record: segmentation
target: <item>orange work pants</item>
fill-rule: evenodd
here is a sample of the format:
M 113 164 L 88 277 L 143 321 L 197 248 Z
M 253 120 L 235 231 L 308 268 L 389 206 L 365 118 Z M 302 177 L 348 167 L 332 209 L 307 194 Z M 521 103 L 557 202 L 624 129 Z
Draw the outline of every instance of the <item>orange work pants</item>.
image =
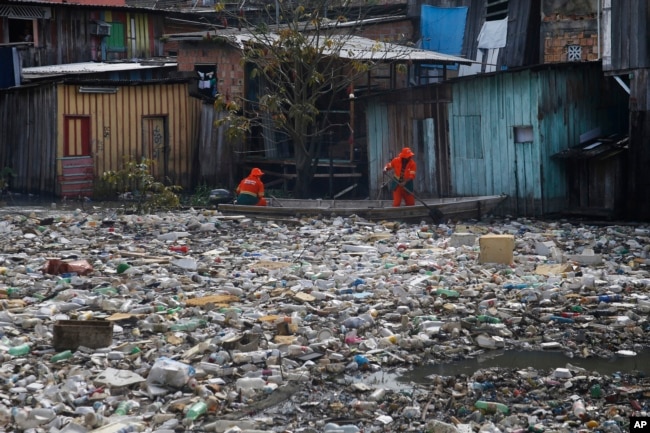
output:
M 415 205 L 415 199 L 414 195 L 409 192 L 403 187 L 398 185 L 393 192 L 393 207 L 399 207 L 403 199 L 406 206 L 411 206 Z

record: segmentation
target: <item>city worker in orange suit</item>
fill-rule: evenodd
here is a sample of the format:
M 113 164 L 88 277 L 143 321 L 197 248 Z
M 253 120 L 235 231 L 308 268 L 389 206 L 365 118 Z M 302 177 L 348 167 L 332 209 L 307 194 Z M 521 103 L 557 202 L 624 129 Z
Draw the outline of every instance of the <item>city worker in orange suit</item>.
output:
M 245 205 L 267 206 L 267 202 L 264 196 L 264 185 L 260 178 L 264 173 L 258 168 L 253 168 L 248 176 L 241 181 L 236 190 L 237 197 L 236 204 Z
M 414 179 L 416 174 L 416 164 L 413 158 L 414 154 L 408 146 L 401 150 L 400 154 L 389 162 L 384 168 L 384 172 L 393 171 L 390 187 L 393 195 L 393 207 L 399 207 L 403 200 L 406 206 L 415 206 L 415 198 L 413 194 Z

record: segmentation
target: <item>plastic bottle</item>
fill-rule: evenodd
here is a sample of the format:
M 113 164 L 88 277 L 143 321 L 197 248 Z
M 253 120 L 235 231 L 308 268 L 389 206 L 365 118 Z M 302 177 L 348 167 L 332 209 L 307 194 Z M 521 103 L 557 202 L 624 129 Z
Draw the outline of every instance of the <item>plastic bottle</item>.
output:
M 8 297 L 13 299 L 23 297 L 24 292 L 21 288 L 13 287 L 9 287 L 3 290 L 6 294 Z
M 622 433 L 622 431 L 620 427 L 616 421 L 614 420 L 606 420 L 602 425 L 603 432 L 608 433 Z
M 125 400 L 120 402 L 114 412 L 114 415 L 118 416 L 122 416 L 127 415 L 134 406 L 134 402 L 129 400 Z
M 352 405 L 355 410 L 360 411 L 369 410 L 373 410 L 377 408 L 378 404 L 378 403 L 374 401 L 357 400 L 355 401 L 354 401 Z
M 57 362 L 68 359 L 72 357 L 72 353 L 71 350 L 65 350 L 65 351 L 57 353 L 50 358 L 50 362 Z
M 620 295 L 601 295 L 597 297 L 599 303 L 600 302 L 609 303 L 614 302 L 618 302 L 623 301 L 623 297 Z
M 76 406 L 76 407 L 85 405 L 90 402 L 90 399 L 88 395 L 84 395 L 82 396 L 77 398 L 73 400 L 73 405 Z
M 435 291 L 435 295 L 450 298 L 458 298 L 459 296 L 459 292 L 455 290 L 451 289 L 437 288 Z
M 599 398 L 602 396 L 602 392 L 600 384 L 596 383 L 592 385 L 590 389 L 590 394 L 592 398 Z
M 103 415 L 96 413 L 92 412 L 84 415 L 84 424 L 89 427 L 99 427 L 106 424 L 107 422 Z
M 526 283 L 516 283 L 518 284 L 512 283 L 507 283 L 503 285 L 503 288 L 507 290 L 518 289 L 523 289 L 528 287 L 528 284 Z
M 577 399 L 573 404 L 572 408 L 573 414 L 577 417 L 581 419 L 584 419 L 587 415 L 586 409 L 584 403 L 581 399 Z
M 203 401 L 198 401 L 191 405 L 186 414 L 185 419 L 194 421 L 207 412 L 207 404 Z
M 130 265 L 126 263 L 121 263 L 117 266 L 116 270 L 118 274 L 121 274 L 127 271 L 130 267 Z
M 496 305 L 498 301 L 496 298 L 493 298 L 489 299 L 485 299 L 479 302 L 478 306 L 482 309 L 490 308 L 496 306 Z
M 356 433 L 361 432 L 359 428 L 355 426 L 350 424 L 344 425 L 340 425 L 333 423 L 328 423 L 324 426 L 323 433 Z
M 490 323 L 494 324 L 501 323 L 501 320 L 496 317 L 491 316 L 487 315 L 477 315 L 476 318 L 479 322 Z
M 574 319 L 567 317 L 552 315 L 548 318 L 552 321 L 554 321 L 560 323 L 574 323 Z
M 160 323 L 144 322 L 144 321 L 140 323 L 139 329 L 153 333 L 163 333 L 168 331 L 169 329 L 169 324 L 167 323 Z
M 22 356 L 30 353 L 31 349 L 30 345 L 27 343 L 25 343 L 9 348 L 8 353 L 13 356 Z
M 260 377 L 254 378 L 256 377 L 244 377 L 236 380 L 236 388 L 239 390 L 260 390 L 266 385 L 266 381 Z
M 502 403 L 479 400 L 475 402 L 474 406 L 478 409 L 484 410 L 484 411 L 489 413 L 493 413 L 498 411 L 505 414 L 509 414 L 509 407 Z
M 153 313 L 154 311 L 154 307 L 152 306 L 148 306 L 144 305 L 146 306 L 140 306 L 132 308 L 128 311 L 129 313 L 134 314 L 146 314 Z
M 378 388 L 372 392 L 368 398 L 372 401 L 379 401 L 383 399 L 386 394 L 387 390 L 384 388 Z
M 288 355 L 297 356 L 312 352 L 312 350 L 310 347 L 293 344 L 290 344 L 287 349 Z
M 179 245 L 175 246 L 171 246 L 170 245 L 169 250 L 173 252 L 188 253 L 189 249 L 186 245 Z
M 185 322 L 177 323 L 170 325 L 169 328 L 170 331 L 193 331 L 201 327 L 205 327 L 208 321 L 201 319 L 192 319 Z

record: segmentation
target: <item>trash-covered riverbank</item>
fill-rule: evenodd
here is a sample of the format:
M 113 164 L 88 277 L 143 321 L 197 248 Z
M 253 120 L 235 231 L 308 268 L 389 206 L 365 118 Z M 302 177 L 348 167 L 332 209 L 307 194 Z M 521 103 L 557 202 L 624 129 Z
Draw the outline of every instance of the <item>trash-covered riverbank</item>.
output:
M 628 359 L 647 348 L 649 297 L 647 224 L 609 224 L 589 225 L 565 221 L 499 220 L 432 225 L 366 221 L 359 218 L 258 220 L 201 210 L 151 215 L 124 215 L 113 209 L 15 208 L 4 208 L 1 216 L 0 317 L 3 386 L 0 392 L 0 419 L 5 431 L 90 432 L 172 431 L 345 433 L 352 432 L 408 432 L 627 431 L 630 416 L 646 416 L 650 386 L 645 371 L 624 371 L 606 375 L 568 363 L 549 370 L 492 368 L 465 375 L 433 375 L 420 383 L 389 386 L 377 379 L 383 372 L 399 375 L 414 367 L 447 363 L 502 349 L 564 353 L 570 358 Z M 491 235 L 507 235 L 514 240 L 511 263 L 491 263 L 481 259 L 481 239 Z

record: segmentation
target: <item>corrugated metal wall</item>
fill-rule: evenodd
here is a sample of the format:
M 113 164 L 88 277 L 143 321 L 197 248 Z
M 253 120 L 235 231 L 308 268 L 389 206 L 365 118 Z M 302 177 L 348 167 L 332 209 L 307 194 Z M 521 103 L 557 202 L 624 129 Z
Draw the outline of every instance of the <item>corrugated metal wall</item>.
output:
M 580 135 L 600 126 L 603 133 L 624 132 L 626 127 L 625 96 L 618 90 L 609 84 L 596 63 L 534 69 L 476 77 L 470 80 L 459 80 L 453 84 L 453 100 L 449 108 L 450 147 L 453 191 L 457 195 L 480 195 L 506 193 L 510 196 L 501 210 L 518 215 L 536 216 L 562 211 L 566 205 L 567 198 L 565 168 L 561 163 L 550 158 L 554 153 L 578 145 Z M 522 131 L 530 130 L 532 141 L 526 139 L 515 142 L 515 127 Z
M 192 187 L 192 173 L 198 159 L 198 121 L 201 103 L 197 99 L 189 97 L 186 83 L 146 84 L 134 86 L 120 86 L 115 94 L 83 94 L 78 92 L 78 85 L 60 85 L 58 99 L 58 126 L 57 131 L 58 155 L 63 157 L 65 148 L 64 125 L 67 116 L 90 116 L 90 127 L 91 151 L 95 161 L 96 175 L 100 176 L 104 171 L 120 169 L 124 156 L 132 155 L 139 159 L 146 153 L 149 143 L 145 143 L 145 133 L 143 129 L 154 120 L 159 119 L 165 126 L 165 148 L 159 148 L 164 160 L 156 172 L 163 166 L 166 175 L 172 183 L 187 189 Z
M 52 114 L 56 112 L 57 100 L 56 86 L 52 83 L 39 86 L 22 87 L 0 92 L 0 170 L 6 167 L 11 168 L 16 175 L 11 182 L 11 191 L 16 192 L 38 194 L 54 194 L 56 181 L 56 117 Z

